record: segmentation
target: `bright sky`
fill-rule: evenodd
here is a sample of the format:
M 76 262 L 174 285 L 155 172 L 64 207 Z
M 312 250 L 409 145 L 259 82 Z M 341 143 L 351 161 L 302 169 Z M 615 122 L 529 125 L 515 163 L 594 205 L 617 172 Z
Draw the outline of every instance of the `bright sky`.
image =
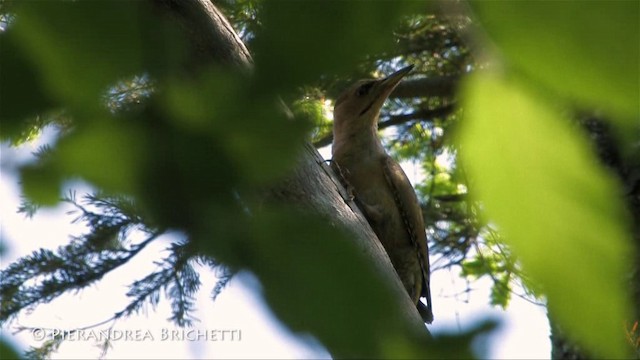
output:
M 311 338 L 293 335 L 276 319 L 262 299 L 259 282 L 249 273 L 239 273 L 214 303 L 208 298 L 215 283 L 215 275 L 203 269 L 201 277 L 203 284 L 198 300 L 196 332 L 172 334 L 174 338 L 182 334 L 184 340 L 171 340 L 162 337 L 177 329 L 165 319 L 170 317 L 170 304 L 163 297 L 157 309 L 147 308 L 146 313 L 116 323 L 112 328 L 121 332 L 123 339 L 114 342 L 106 358 L 314 358 L 329 358 L 327 352 Z M 468 285 L 456 272 L 440 271 L 432 274 L 432 286 L 435 320 L 430 329 L 434 336 L 443 331 L 458 331 L 488 317 L 499 320 L 501 325 L 491 336 L 477 340 L 477 348 L 489 358 L 520 359 L 550 359 L 549 328 L 545 309 L 514 296 L 507 311 L 488 307 L 490 280 L 482 280 L 471 284 L 472 292 L 466 292 Z M 129 303 L 126 297 L 127 284 L 146 275 L 155 268 L 153 261 L 160 259 L 170 240 L 166 238 L 157 241 L 139 255 L 137 259 L 110 274 L 97 284 L 77 294 L 67 295 L 49 304 L 39 306 L 35 311 L 21 316 L 8 328 L 2 328 L 2 335 L 8 337 L 22 350 L 39 343 L 40 332 L 12 334 L 17 326 L 56 329 L 70 329 L 87 326 L 106 320 Z M 37 145 L 25 145 L 18 149 L 8 148 L 4 143 L 0 149 L 1 174 L 0 178 L 0 235 L 6 251 L 0 259 L 0 268 L 5 269 L 12 261 L 41 247 L 53 249 L 68 242 L 68 235 L 81 233 L 84 227 L 70 224 L 73 217 L 66 214 L 70 207 L 40 210 L 32 220 L 16 213 L 19 202 L 19 190 L 16 177 L 7 169 L 6 164 L 26 159 Z M 53 358 L 96 358 L 101 354 L 89 334 L 85 332 L 87 339 L 71 339 L 64 343 Z M 93 335 L 108 328 L 109 324 L 94 330 Z M 211 340 L 192 340 L 198 336 Z M 127 330 L 130 335 L 129 339 L 124 338 Z M 226 338 L 221 340 L 224 331 Z

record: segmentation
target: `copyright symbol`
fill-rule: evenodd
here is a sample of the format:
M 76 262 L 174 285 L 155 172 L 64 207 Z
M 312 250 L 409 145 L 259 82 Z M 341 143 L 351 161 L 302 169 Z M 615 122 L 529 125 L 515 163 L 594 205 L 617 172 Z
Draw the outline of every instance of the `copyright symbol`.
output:
M 44 340 L 45 336 L 46 338 L 46 333 L 43 329 L 37 328 L 32 330 L 32 335 L 34 339 L 34 340 L 39 341 Z

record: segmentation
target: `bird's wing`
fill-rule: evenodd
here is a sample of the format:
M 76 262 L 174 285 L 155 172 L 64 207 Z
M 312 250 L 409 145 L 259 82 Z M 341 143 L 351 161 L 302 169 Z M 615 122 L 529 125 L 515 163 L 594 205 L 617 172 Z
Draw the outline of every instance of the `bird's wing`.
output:
M 430 314 L 432 309 L 429 279 L 430 272 L 430 268 L 425 228 L 420 206 L 414 189 L 402 168 L 395 160 L 388 156 L 383 159 L 383 167 L 387 182 L 394 194 L 395 202 L 399 209 L 413 243 L 419 253 L 419 259 L 422 266 L 424 284 L 423 282 L 422 296 L 427 299 L 427 307 Z

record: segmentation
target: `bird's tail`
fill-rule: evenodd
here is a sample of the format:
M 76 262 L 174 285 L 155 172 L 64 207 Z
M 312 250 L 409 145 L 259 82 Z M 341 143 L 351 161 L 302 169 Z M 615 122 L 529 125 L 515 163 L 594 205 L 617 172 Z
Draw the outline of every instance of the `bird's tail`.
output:
M 417 309 L 422 318 L 425 323 L 430 324 L 432 323 L 434 319 L 432 311 L 431 306 L 425 305 L 422 301 L 418 301 L 417 305 Z

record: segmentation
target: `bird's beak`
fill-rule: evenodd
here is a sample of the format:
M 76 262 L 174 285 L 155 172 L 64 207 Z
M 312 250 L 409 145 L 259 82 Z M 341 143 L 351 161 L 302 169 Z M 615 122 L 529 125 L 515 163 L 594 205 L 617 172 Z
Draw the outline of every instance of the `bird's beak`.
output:
M 382 79 L 375 82 L 373 89 L 368 98 L 370 102 L 360 113 L 359 117 L 369 113 L 375 115 L 371 118 L 377 120 L 379 112 L 384 102 L 402 79 L 406 75 L 414 68 L 413 64 L 399 70 L 385 78 Z
M 385 99 L 388 96 L 398 84 L 414 67 L 414 65 L 410 65 L 403 68 L 388 76 L 380 81 L 381 96 L 383 94 Z

